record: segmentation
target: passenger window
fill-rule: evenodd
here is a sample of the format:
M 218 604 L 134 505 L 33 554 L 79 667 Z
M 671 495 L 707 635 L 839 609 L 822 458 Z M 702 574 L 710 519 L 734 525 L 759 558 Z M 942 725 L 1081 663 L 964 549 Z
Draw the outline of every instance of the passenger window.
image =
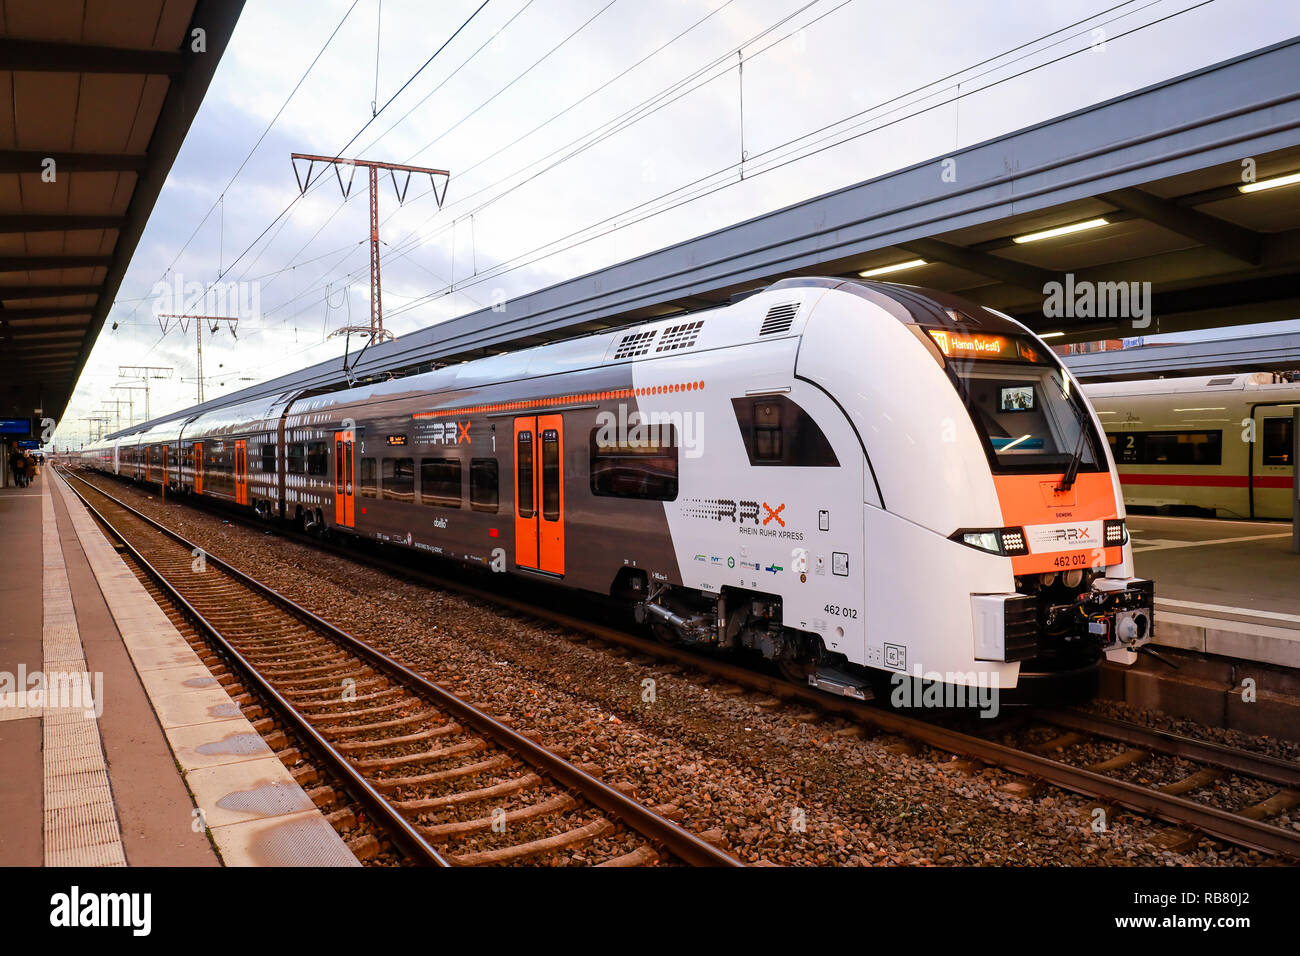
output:
M 559 449 L 559 435 L 557 429 L 545 429 L 542 433 L 542 510 L 544 519 L 550 521 L 558 521 L 560 512 L 560 489 L 561 473 Z
M 426 459 L 421 460 L 420 499 L 422 504 L 446 507 L 457 508 L 461 507 L 461 463 L 459 459 Z
M 305 472 L 306 468 L 306 455 L 304 445 L 300 443 L 291 444 L 287 447 L 286 462 L 286 472 L 293 474 L 301 474 Z
M 387 500 L 394 500 L 408 502 L 414 502 L 414 460 L 411 458 L 383 459 L 382 486 L 382 497 Z
M 516 495 L 518 516 L 522 518 L 531 518 L 535 515 L 534 506 L 533 447 L 532 432 L 525 430 L 518 433 L 516 450 L 518 485 Z
M 760 398 L 732 398 L 732 405 L 750 464 L 756 466 L 836 467 L 839 462 L 824 433 L 808 413 L 797 404 L 785 396 L 767 396 Z
M 496 459 L 488 458 L 475 458 L 471 460 L 470 487 L 471 508 L 476 511 L 491 513 L 497 513 L 499 505 L 499 467 Z
M 273 474 L 276 472 L 276 446 L 272 444 L 268 444 L 261 447 L 261 469 L 264 473 Z
M 1293 432 L 1294 426 L 1292 417 L 1274 417 L 1264 419 L 1262 442 L 1262 464 L 1272 466 L 1292 466 Z
M 665 501 L 676 500 L 678 492 L 678 449 L 675 427 L 662 424 L 644 440 L 618 442 L 602 435 L 603 428 L 592 429 L 590 440 L 590 486 L 593 495 Z
M 360 493 L 362 497 L 371 498 L 376 498 L 376 458 L 361 458 L 360 463 L 360 472 L 359 477 Z
M 1215 466 L 1221 464 L 1222 431 L 1152 432 L 1132 433 L 1135 439 L 1137 458 L 1136 463 L 1146 465 L 1192 465 Z
M 307 474 L 314 476 L 328 476 L 328 444 L 322 441 L 307 443 Z

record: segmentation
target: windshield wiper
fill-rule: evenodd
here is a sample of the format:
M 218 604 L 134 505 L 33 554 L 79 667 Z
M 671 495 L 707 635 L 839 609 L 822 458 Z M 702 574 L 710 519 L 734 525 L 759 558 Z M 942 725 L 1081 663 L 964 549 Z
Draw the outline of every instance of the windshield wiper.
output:
M 1057 489 L 1059 491 L 1067 491 L 1071 489 L 1076 480 L 1088 439 L 1091 421 L 1081 407 L 1071 400 L 1067 385 L 1062 390 L 1065 398 L 1075 417 L 1079 427 L 1080 433 L 1077 445 L 1070 462 Z

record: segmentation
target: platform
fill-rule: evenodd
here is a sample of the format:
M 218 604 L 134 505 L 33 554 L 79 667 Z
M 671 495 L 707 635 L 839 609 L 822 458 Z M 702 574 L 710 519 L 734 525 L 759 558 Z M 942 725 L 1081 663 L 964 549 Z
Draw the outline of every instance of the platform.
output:
M 359 865 L 347 847 L 142 586 L 61 479 L 47 468 L 29 489 L 0 489 L 0 865 L 55 866 Z
M 1136 574 L 1156 581 L 1156 643 L 1192 651 L 1300 669 L 1300 555 L 1290 553 L 1291 529 L 1287 523 L 1131 515 L 1126 519 L 1132 537 Z

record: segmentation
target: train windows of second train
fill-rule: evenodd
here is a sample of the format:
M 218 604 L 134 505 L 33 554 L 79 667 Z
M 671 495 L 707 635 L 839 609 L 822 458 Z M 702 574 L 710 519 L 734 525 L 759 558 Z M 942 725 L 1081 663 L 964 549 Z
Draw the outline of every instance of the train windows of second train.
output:
M 1265 419 L 1263 425 L 1262 446 L 1263 464 L 1273 466 L 1290 466 L 1292 462 L 1293 440 L 1293 417 L 1274 417 Z
M 422 504 L 444 507 L 460 508 L 462 498 L 461 463 L 459 459 L 445 458 L 432 459 L 425 458 L 421 460 L 420 499 Z
M 305 472 L 305 449 L 303 444 L 298 443 L 288 445 L 286 452 L 286 471 L 291 474 L 301 474 Z
M 474 511 L 497 513 L 499 505 L 499 468 L 497 460 L 492 458 L 475 458 L 471 460 L 470 479 L 470 492 L 471 506 Z
M 410 502 L 414 502 L 414 458 L 384 458 L 382 469 L 381 494 L 384 499 Z
M 261 469 L 263 473 L 274 474 L 276 470 L 276 446 L 273 444 L 264 444 L 261 448 Z
M 372 458 L 360 458 L 359 478 L 360 493 L 362 497 L 375 498 L 377 494 L 377 478 L 376 459 Z

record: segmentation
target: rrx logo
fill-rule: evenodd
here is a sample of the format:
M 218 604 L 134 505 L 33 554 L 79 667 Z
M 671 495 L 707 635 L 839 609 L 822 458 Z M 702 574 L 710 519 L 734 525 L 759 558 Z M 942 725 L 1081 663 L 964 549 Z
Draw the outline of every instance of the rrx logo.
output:
M 1047 536 L 1050 541 L 1059 542 L 1081 542 L 1090 540 L 1090 530 L 1086 528 L 1077 528 L 1072 527 L 1054 529 L 1048 532 Z
M 744 524 L 749 519 L 756 525 L 766 525 L 774 521 L 781 526 L 785 527 L 785 521 L 781 514 L 785 507 L 784 502 L 774 506 L 761 502 L 761 510 L 766 514 L 760 518 L 760 502 L 751 500 L 711 499 L 705 502 L 715 520 L 729 519 L 734 523 Z
M 452 444 L 471 443 L 469 432 L 470 421 L 459 422 L 455 421 L 434 423 L 430 426 L 429 439 L 430 444 Z

